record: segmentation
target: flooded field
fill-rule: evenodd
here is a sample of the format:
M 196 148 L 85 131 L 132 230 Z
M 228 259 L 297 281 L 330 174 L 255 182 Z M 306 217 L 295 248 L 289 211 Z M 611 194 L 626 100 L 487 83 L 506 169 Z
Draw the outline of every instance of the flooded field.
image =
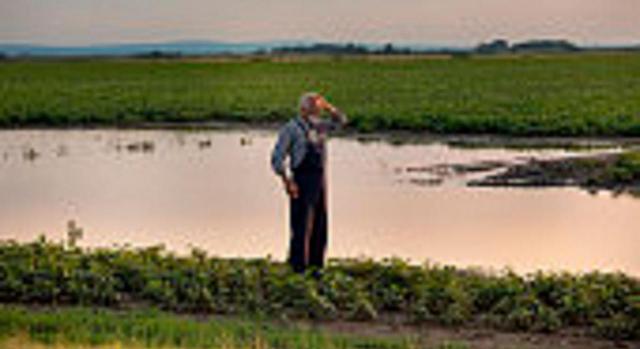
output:
M 215 255 L 248 257 L 270 255 L 275 259 L 284 259 L 288 243 L 287 200 L 280 182 L 269 169 L 269 155 L 276 135 L 269 131 L 228 131 L 92 130 L 0 131 L 0 239 L 30 240 L 43 233 L 56 240 L 65 235 L 68 220 L 74 220 L 85 232 L 82 244 L 88 246 L 165 244 L 170 250 L 185 251 L 191 246 L 202 248 Z M 575 154 L 564 150 L 513 150 L 494 148 L 458 148 L 439 143 L 397 146 L 382 142 L 359 142 L 349 137 L 331 140 L 329 167 L 329 202 L 330 216 L 329 257 L 402 257 L 417 263 L 427 260 L 439 263 L 498 269 L 509 267 L 522 272 L 540 269 L 579 271 L 614 269 L 640 276 L 640 233 L 640 200 L 627 196 L 614 197 L 607 193 L 594 195 L 572 188 L 519 189 L 466 187 L 466 181 L 487 173 L 472 171 L 454 171 L 450 168 L 518 162 L 532 157 L 551 158 Z

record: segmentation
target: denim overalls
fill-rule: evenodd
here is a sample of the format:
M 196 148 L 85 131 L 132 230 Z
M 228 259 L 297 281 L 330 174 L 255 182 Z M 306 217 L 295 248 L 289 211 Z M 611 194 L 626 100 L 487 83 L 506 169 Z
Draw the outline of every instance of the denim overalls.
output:
M 293 179 L 299 190 L 298 197 L 290 200 L 290 223 L 292 231 L 288 261 L 296 272 L 304 272 L 308 266 L 319 268 L 323 267 L 327 240 L 326 188 L 325 165 L 325 146 L 323 140 L 311 141 L 308 132 L 312 125 L 304 125 L 300 119 L 295 120 L 306 135 L 306 149 L 304 158 L 293 170 Z

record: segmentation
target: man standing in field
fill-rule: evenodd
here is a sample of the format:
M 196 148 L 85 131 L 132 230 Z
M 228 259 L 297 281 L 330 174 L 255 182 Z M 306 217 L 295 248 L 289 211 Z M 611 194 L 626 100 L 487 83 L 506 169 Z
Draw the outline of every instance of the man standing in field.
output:
M 299 104 L 299 115 L 288 122 L 281 129 L 271 156 L 271 165 L 275 173 L 281 177 L 284 188 L 290 199 L 290 224 L 291 234 L 288 258 L 288 262 L 295 272 L 303 273 L 308 266 L 317 270 L 323 267 L 327 240 L 326 154 L 326 140 L 328 133 L 345 124 L 347 120 L 345 114 L 329 103 L 318 93 L 306 93 L 301 96 Z M 321 117 L 322 110 L 331 114 L 327 120 Z M 289 169 L 285 164 L 285 159 L 289 159 Z

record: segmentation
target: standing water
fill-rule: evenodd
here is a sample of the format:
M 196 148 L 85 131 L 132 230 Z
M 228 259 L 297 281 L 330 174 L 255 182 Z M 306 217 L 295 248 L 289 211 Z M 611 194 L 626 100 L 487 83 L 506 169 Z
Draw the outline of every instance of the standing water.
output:
M 0 139 L 0 239 L 31 240 L 41 234 L 56 239 L 64 238 L 68 221 L 73 220 L 86 231 L 81 244 L 89 246 L 165 244 L 168 249 L 183 252 L 192 246 L 202 248 L 214 255 L 250 257 L 271 255 L 275 259 L 285 259 L 288 241 L 288 202 L 280 182 L 269 168 L 269 157 L 276 135 L 268 131 L 185 131 L 61 130 L 30 131 L 1 131 Z M 475 188 L 465 186 L 465 177 L 453 176 L 441 184 L 420 170 L 438 164 L 472 164 L 481 161 L 520 161 L 525 157 L 550 158 L 572 154 L 562 150 L 523 150 L 454 148 L 442 143 L 394 146 L 383 142 L 364 143 L 349 139 L 336 138 L 331 141 L 329 159 L 329 257 L 401 257 L 417 264 L 426 261 L 491 269 L 512 268 L 517 271 L 550 270 L 587 271 L 593 270 L 618 271 L 640 276 L 640 233 L 640 200 L 629 197 L 613 197 L 608 194 L 593 195 L 572 188 L 536 189 Z

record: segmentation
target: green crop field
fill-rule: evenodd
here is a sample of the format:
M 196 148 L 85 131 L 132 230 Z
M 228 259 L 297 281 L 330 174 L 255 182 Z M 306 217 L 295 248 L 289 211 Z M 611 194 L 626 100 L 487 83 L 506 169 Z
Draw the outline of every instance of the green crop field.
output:
M 409 324 L 435 324 L 441 326 L 478 326 L 501 330 L 550 333 L 569 328 L 583 328 L 592 336 L 616 339 L 640 340 L 640 280 L 620 274 L 592 273 L 582 275 L 537 273 L 522 277 L 510 272 L 498 275 L 434 265 L 410 265 L 400 260 L 331 260 L 320 279 L 292 273 L 286 264 L 265 259 L 224 259 L 207 256 L 203 251 L 195 250 L 189 255 L 177 256 L 157 247 L 138 249 L 86 249 L 75 247 L 75 241 L 71 236 L 68 243 L 54 243 L 43 239 L 30 243 L 3 241 L 0 245 L 0 304 L 77 305 L 125 308 L 141 304 L 178 313 L 251 315 L 277 318 L 374 322 L 393 316 Z M 0 312 L 0 333 L 10 331 L 12 320 Z
M 440 133 L 488 133 L 512 135 L 611 136 L 640 136 L 640 54 L 605 54 L 447 58 L 393 58 L 371 59 L 354 57 L 280 60 L 267 58 L 217 60 L 213 59 L 189 60 L 21 60 L 0 62 L 0 127 L 39 125 L 49 126 L 94 125 L 134 126 L 144 122 L 173 121 L 236 120 L 254 122 L 283 120 L 295 115 L 298 96 L 304 91 L 315 90 L 324 94 L 351 117 L 353 129 L 363 131 L 398 129 L 423 130 Z

